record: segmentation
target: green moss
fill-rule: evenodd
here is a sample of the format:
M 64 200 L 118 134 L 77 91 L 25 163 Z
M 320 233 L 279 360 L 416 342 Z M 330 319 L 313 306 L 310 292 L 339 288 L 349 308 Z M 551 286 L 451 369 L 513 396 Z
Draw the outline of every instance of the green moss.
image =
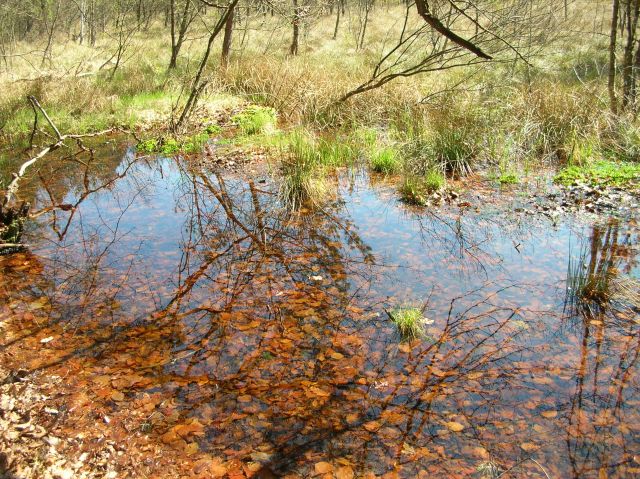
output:
M 253 135 L 267 132 L 276 128 L 277 114 L 275 109 L 268 107 L 264 107 L 256 105 L 250 105 L 243 111 L 235 115 L 231 118 L 232 122 L 238 126 L 245 135 Z
M 398 155 L 395 149 L 387 147 L 374 152 L 371 157 L 371 166 L 374 171 L 384 174 L 391 174 L 399 172 L 401 168 L 401 163 L 398 157 Z
M 601 160 L 584 166 L 572 165 L 560 171 L 554 178 L 554 182 L 564 185 L 570 185 L 581 182 L 593 185 L 601 184 L 618 186 L 627 184 L 632 181 L 640 179 L 640 164 L 627 162 L 618 162 L 605 160 Z

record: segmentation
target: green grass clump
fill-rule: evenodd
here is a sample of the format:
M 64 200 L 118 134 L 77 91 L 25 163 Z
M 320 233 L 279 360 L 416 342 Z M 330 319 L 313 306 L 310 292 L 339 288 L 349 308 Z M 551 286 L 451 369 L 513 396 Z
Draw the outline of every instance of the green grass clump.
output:
M 374 152 L 371 157 L 371 166 L 374 171 L 384 174 L 393 174 L 399 172 L 401 168 L 401 163 L 398 157 L 398 155 L 395 149 L 387 147 Z
M 235 115 L 231 118 L 232 122 L 238 126 L 245 135 L 252 135 L 266 132 L 275 129 L 277 118 L 277 114 L 275 109 L 268 107 L 264 107 L 256 105 L 250 105 L 243 111 Z
M 151 154 L 158 153 L 166 155 L 174 155 L 180 153 L 197 153 L 201 152 L 203 148 L 209 140 L 209 135 L 206 133 L 201 133 L 187 138 L 180 141 L 172 137 L 161 140 L 153 138 L 142 141 L 137 145 L 137 151 Z
M 445 177 L 440 171 L 435 169 L 430 169 L 427 173 L 424 178 L 423 184 L 426 192 L 429 193 L 433 193 L 441 190 L 445 187 L 446 183 Z
M 205 128 L 205 132 L 210 135 L 217 135 L 222 133 L 222 127 L 216 124 L 210 124 Z
M 357 148 L 340 138 L 324 138 L 319 141 L 317 147 L 318 162 L 323 165 L 335 167 L 353 165 L 359 156 Z
M 327 197 L 328 185 L 326 178 L 326 171 L 323 167 L 315 140 L 308 133 L 301 131 L 294 131 L 290 136 L 282 152 L 283 158 L 281 166 L 282 182 L 280 193 L 285 204 L 292 209 L 298 208 L 305 204 L 317 206 Z
M 426 205 L 427 199 L 424 194 L 424 189 L 420 180 L 420 179 L 414 176 L 406 176 L 404 179 L 400 187 L 400 194 L 401 198 L 404 203 L 422 206 Z
M 499 183 L 504 185 L 513 184 L 517 184 L 519 183 L 519 179 L 517 175 L 512 173 L 503 173 L 498 177 L 498 181 Z
M 142 141 L 138 143 L 137 147 L 137 151 L 144 153 L 155 153 L 159 151 L 159 143 L 157 139 L 148 139 Z
M 181 147 L 180 143 L 174 138 L 169 138 L 164 140 L 160 147 L 160 152 L 164 154 L 170 155 L 175 154 L 179 152 Z
M 209 133 L 201 133 L 188 138 L 182 143 L 180 150 L 186 153 L 198 153 L 202 151 L 202 150 L 209 140 Z
M 411 341 L 424 335 L 424 329 L 426 322 L 426 320 L 421 309 L 413 307 L 400 307 L 394 309 L 389 312 L 389 316 L 396 326 L 403 341 Z
M 560 171 L 554 178 L 554 182 L 567 186 L 580 182 L 593 185 L 610 185 L 619 186 L 624 185 L 634 180 L 640 179 L 640 164 L 625 162 L 619 162 L 607 160 L 600 160 L 583 166 L 575 165 L 569 166 Z
M 428 205 L 429 196 L 443 189 L 446 185 L 446 181 L 444 175 L 436 169 L 431 169 L 423 176 L 409 175 L 405 177 L 400 187 L 400 192 L 401 198 L 405 203 L 422 206 Z
M 442 169 L 448 173 L 457 176 L 464 176 L 468 174 L 472 171 L 472 160 L 474 153 L 473 145 L 469 141 L 463 131 L 459 130 L 445 130 L 441 131 L 437 131 L 432 141 L 433 152 Z

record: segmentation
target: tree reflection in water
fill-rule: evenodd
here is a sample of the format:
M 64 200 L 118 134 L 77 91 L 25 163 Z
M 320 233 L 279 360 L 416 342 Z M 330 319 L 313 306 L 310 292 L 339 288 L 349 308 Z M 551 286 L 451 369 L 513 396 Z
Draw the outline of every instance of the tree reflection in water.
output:
M 192 169 L 173 159 L 150 164 L 129 156 L 124 163 L 87 162 L 102 172 L 92 177 L 88 171 L 67 181 L 49 179 L 35 191 L 45 212 L 31 233 L 36 252 L 2 260 L 4 311 L 28 326 L 12 330 L 3 347 L 34 369 L 68 376 L 68 394 L 84 393 L 92 404 L 125 411 L 134 432 L 168 448 L 212 454 L 227 468 L 245 473 L 308 476 L 320 461 L 351 469 L 358 478 L 397 472 L 398 477 L 467 477 L 488 461 L 505 470 L 527 456 L 534 458 L 554 477 L 626 476 L 637 467 L 633 458 L 638 452 L 638 333 L 631 309 L 604 308 L 593 314 L 574 308 L 569 315 L 546 296 L 562 274 L 572 242 L 564 232 L 547 232 L 558 251 L 545 253 L 557 266 L 550 270 L 524 238 L 522 252 L 532 270 L 509 275 L 513 234 L 497 222 L 483 223 L 476 218 L 424 215 L 404 218 L 418 234 L 388 237 L 369 225 L 380 218 L 358 212 L 349 196 L 321 211 L 292 214 L 280 207 L 271 184 Z M 635 230 L 611 224 L 592 233 L 588 273 L 633 270 L 638 239 Z M 403 344 L 382 311 L 408 291 L 416 299 L 433 290 L 430 315 L 435 321 L 421 340 Z M 404 214 L 401 207 L 370 196 L 370 206 L 400 219 Z M 539 467 L 528 461 L 517 469 L 530 477 L 544 477 Z M 401 253 L 415 263 L 407 268 L 390 261 Z M 67 212 L 52 208 L 64 202 L 74 206 Z M 47 335 L 57 338 L 45 346 L 38 341 Z

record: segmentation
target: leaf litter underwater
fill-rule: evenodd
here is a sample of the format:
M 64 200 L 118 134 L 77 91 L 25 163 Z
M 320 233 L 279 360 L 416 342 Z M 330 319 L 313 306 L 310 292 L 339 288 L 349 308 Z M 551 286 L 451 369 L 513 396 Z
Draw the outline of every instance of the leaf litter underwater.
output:
M 51 427 L 59 437 L 75 438 L 75 450 L 93 457 L 110 444 L 120 451 L 110 459 L 122 477 L 162 477 L 170 470 L 188 477 L 495 477 L 515 466 L 509 473 L 526 477 L 628 477 L 640 473 L 640 399 L 638 306 L 619 284 L 637 285 L 639 231 L 635 220 L 585 222 L 567 218 L 555 225 L 545 219 L 514 217 L 507 212 L 481 213 L 449 207 L 431 211 L 410 209 L 398 202 L 394 190 L 373 183 L 365 174 L 341 175 L 335 200 L 321 211 L 289 213 L 278 205 L 277 187 L 267 180 L 191 171 L 178 159 L 140 160 L 129 149 L 123 159 L 116 149 L 105 153 L 83 171 L 54 163 L 28 186 L 36 209 L 44 211 L 24 232 L 29 251 L 0 257 L 0 318 L 3 330 L 2 353 L 5 366 L 44 378 L 61 378 L 49 391 L 47 405 L 60 411 Z M 388 311 L 413 307 L 421 310 L 418 335 L 403 339 Z M 49 211 L 52 203 L 74 206 Z

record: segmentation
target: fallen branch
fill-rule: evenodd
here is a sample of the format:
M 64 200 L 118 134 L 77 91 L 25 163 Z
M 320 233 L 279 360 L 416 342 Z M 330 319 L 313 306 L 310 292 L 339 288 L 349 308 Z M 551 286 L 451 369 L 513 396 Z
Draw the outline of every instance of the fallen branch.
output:
M 5 192 L 4 198 L 0 206 L 0 250 L 16 248 L 25 246 L 19 244 L 19 239 L 22 228 L 22 224 L 29 214 L 30 205 L 24 201 L 19 206 L 15 205 L 20 182 L 29 168 L 43 158 L 49 153 L 63 146 L 66 140 L 75 140 L 83 150 L 87 150 L 82 143 L 82 139 L 104 135 L 116 131 L 126 131 L 119 128 L 112 128 L 94 133 L 80 134 L 62 134 L 45 110 L 33 96 L 28 97 L 33 108 L 35 117 L 33 129 L 31 136 L 31 144 L 36 133 L 38 114 L 42 115 L 55 135 L 55 141 L 41 150 L 35 155 L 21 165 L 17 173 L 15 173 Z M 4 239 L 7 243 L 1 243 Z
M 6 191 L 3 206 L 6 208 L 16 194 L 18 189 L 20 180 L 24 177 L 27 169 L 49 153 L 61 147 L 66 140 L 77 140 L 104 135 L 112 132 L 116 129 L 112 128 L 98 132 L 86 134 L 70 134 L 62 135 L 43 107 L 39 103 L 35 97 L 29 96 L 28 98 L 34 108 L 40 112 L 56 135 L 57 141 L 44 148 L 36 155 L 21 165 L 17 173 L 13 173 L 13 178 Z
M 0 243 L 0 249 L 11 248 L 24 248 L 28 246 L 28 245 L 20 243 Z

